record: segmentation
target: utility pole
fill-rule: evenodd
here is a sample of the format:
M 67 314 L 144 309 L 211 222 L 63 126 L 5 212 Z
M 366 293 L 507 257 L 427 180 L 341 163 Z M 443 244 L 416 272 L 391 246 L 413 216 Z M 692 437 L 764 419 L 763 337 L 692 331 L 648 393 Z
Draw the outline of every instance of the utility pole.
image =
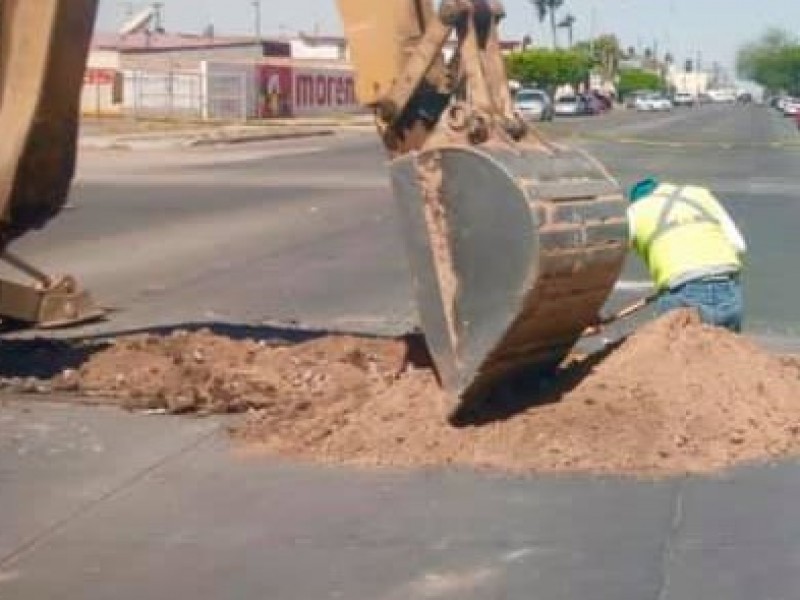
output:
M 163 33 L 164 30 L 163 25 L 163 12 L 164 2 L 153 2 L 152 7 L 154 11 L 154 31 L 157 33 Z
M 261 12 L 261 0 L 252 0 L 252 4 L 254 11 L 254 32 L 256 40 L 261 41 L 262 39 L 262 30 L 261 21 L 262 17 Z

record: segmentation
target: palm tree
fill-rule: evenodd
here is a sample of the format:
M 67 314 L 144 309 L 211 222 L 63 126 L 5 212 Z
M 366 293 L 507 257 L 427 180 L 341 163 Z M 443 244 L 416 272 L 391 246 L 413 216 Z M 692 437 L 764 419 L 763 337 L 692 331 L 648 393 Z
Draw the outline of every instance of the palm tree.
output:
M 599 64 L 602 73 L 605 79 L 612 80 L 616 77 L 619 69 L 619 63 L 625 54 L 620 45 L 618 38 L 610 33 L 599 37 L 593 41 L 594 57 Z
M 576 21 L 576 17 L 572 14 L 568 14 L 558 23 L 558 27 L 561 28 L 567 29 L 568 35 L 569 48 L 573 48 L 573 39 L 574 25 Z
M 536 11 L 536 13 L 540 22 L 544 22 L 545 18 L 549 16 L 553 40 L 553 47 L 557 48 L 558 44 L 557 39 L 557 12 L 564 4 L 565 0 L 529 0 L 529 1 Z

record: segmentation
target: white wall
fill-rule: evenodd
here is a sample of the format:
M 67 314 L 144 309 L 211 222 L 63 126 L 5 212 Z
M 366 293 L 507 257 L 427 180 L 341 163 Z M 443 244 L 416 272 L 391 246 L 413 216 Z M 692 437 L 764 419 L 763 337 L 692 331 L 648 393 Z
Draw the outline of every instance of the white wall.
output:
M 120 69 L 120 56 L 119 52 L 112 50 L 102 50 L 92 49 L 89 53 L 87 61 L 87 67 L 91 69 Z
M 138 71 L 124 70 L 123 105 L 125 111 L 137 116 L 180 117 L 201 118 L 203 109 L 203 81 L 199 71 L 170 71 L 166 72 L 152 71 Z
M 675 88 L 677 92 L 695 95 L 707 92 L 709 85 L 709 74 L 704 72 L 685 72 L 677 68 L 673 67 L 668 74 L 668 83 Z
M 342 60 L 346 57 L 342 55 L 342 50 L 338 44 L 316 44 L 312 45 L 301 39 L 296 39 L 291 41 L 292 58 L 304 60 Z

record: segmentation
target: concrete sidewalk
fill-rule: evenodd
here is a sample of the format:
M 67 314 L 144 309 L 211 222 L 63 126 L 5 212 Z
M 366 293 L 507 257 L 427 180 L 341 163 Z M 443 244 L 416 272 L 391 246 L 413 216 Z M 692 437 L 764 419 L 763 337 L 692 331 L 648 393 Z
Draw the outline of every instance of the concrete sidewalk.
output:
M 800 584 L 800 525 L 796 507 L 800 484 L 800 465 L 747 468 L 715 479 L 694 478 L 655 482 L 586 477 L 511 478 L 463 471 L 373 472 L 295 464 L 263 456 L 244 455 L 229 444 L 222 421 L 133 415 L 114 409 L 37 402 L 23 398 L 7 398 L 0 408 L 0 598 L 5 600 L 214 599 L 224 598 L 298 600 L 329 598 L 387 600 L 420 598 L 585 600 L 711 600 L 796 599 Z

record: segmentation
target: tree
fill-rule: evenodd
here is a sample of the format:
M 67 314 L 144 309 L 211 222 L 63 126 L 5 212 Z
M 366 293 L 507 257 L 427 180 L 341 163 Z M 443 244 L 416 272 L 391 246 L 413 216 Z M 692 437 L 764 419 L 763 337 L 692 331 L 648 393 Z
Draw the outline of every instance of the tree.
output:
M 618 93 L 622 98 L 637 90 L 655 90 L 660 91 L 665 89 L 665 83 L 662 77 L 652 72 L 639 69 L 624 69 L 620 71 L 620 78 L 618 86 Z
M 609 34 L 604 34 L 590 41 L 582 41 L 575 43 L 572 49 L 577 52 L 582 53 L 590 59 L 592 68 L 597 69 L 605 80 L 613 80 L 618 72 L 620 62 L 624 56 L 619 40 L 615 35 Z
M 737 71 L 741 78 L 753 81 L 764 87 L 771 93 L 788 93 L 794 95 L 800 95 L 800 44 L 797 39 L 782 30 L 773 29 L 768 31 L 757 41 L 741 48 L 737 57 Z
M 571 48 L 573 47 L 573 39 L 574 25 L 576 21 L 576 17 L 571 14 L 567 14 L 558 24 L 558 28 L 562 28 L 567 29 L 568 33 L 568 47 Z
M 615 78 L 619 70 L 619 63 L 623 56 L 622 49 L 618 38 L 613 33 L 599 36 L 594 42 L 594 49 L 602 75 L 607 79 L 611 79 Z
M 589 75 L 591 63 L 589 57 L 580 52 L 557 49 L 553 50 L 541 49 L 535 49 L 513 53 L 505 57 L 509 77 L 519 81 L 526 85 L 534 85 L 553 90 L 557 86 L 568 84 L 574 85 L 586 81 Z
M 553 40 L 553 47 L 555 50 L 558 46 L 557 33 L 557 12 L 564 4 L 565 0 L 528 0 L 536 11 L 537 16 L 540 22 L 544 22 L 545 18 L 549 17 Z

